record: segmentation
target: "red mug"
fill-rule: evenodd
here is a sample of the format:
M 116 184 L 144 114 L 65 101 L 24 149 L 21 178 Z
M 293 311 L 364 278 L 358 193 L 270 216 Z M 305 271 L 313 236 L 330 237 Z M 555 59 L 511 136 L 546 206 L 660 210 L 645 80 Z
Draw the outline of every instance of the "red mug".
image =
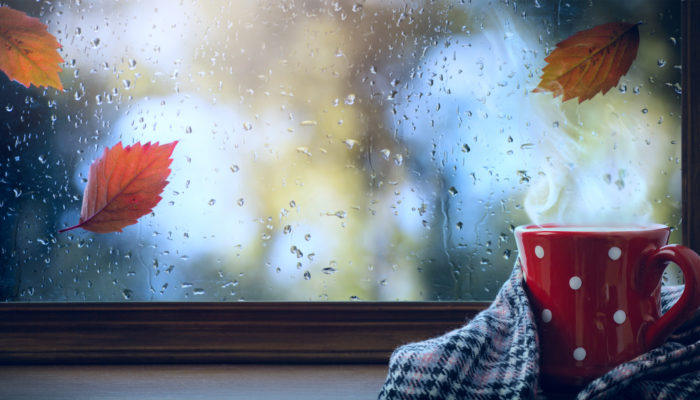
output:
M 617 365 L 630 360 L 662 344 L 672 332 L 691 316 L 700 305 L 700 256 L 690 249 L 679 245 L 667 245 L 670 229 L 663 225 L 614 227 L 578 226 L 548 224 L 516 227 L 515 234 L 527 293 L 531 303 L 540 337 L 541 357 L 541 371 L 547 382 L 565 385 L 580 386 L 602 375 Z M 669 262 L 675 262 L 683 272 L 685 280 L 684 292 L 673 307 L 661 316 L 660 297 L 662 273 Z

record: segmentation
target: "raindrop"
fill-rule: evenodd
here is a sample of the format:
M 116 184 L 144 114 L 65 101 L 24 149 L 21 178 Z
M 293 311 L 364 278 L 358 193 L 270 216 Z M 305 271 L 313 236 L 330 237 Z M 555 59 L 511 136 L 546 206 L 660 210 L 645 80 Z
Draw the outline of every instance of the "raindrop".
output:
M 133 70 L 135 67 L 137 63 L 136 60 L 132 59 L 131 58 L 128 62 L 129 68 Z
M 394 157 L 394 162 L 397 166 L 401 166 L 403 162 L 403 156 L 400 154 L 396 154 Z
M 230 168 L 231 172 L 234 173 L 238 172 L 240 168 L 238 167 L 240 166 L 233 164 L 235 165 L 231 165 Z
M 193 286 L 192 283 L 188 282 L 182 282 L 181 287 L 182 288 L 189 288 Z
M 289 206 L 292 208 L 296 208 L 296 204 L 294 200 L 292 200 L 289 202 Z
M 352 93 L 350 94 L 348 94 L 345 99 L 344 102 L 346 105 L 352 105 L 354 104 L 356 99 L 356 95 Z
M 643 114 L 647 114 L 648 113 L 648 109 L 646 107 L 641 110 L 641 111 Z
M 352 11 L 357 13 L 358 12 L 362 11 L 363 7 L 363 5 L 361 4 L 354 4 L 352 7 Z
M 305 120 L 300 122 L 300 126 L 314 126 L 318 125 L 317 121 L 313 120 Z
M 308 148 L 309 147 L 304 146 L 300 146 L 296 148 L 296 151 L 307 156 L 312 156 L 312 154 Z
M 47 163 L 46 162 L 46 157 L 43 155 L 39 155 L 38 158 L 39 162 L 43 164 Z
M 237 205 L 240 207 L 242 207 L 245 203 L 245 202 L 244 198 L 239 198 L 237 201 Z
M 387 279 L 381 279 L 383 280 L 379 281 L 379 284 L 382 286 L 387 286 L 387 282 L 388 283 Z
M 453 186 L 452 186 L 448 189 L 448 193 L 453 197 L 458 194 L 458 193 L 457 189 Z
M 388 160 L 390 158 L 391 152 L 390 150 L 385 148 L 386 149 L 382 149 L 380 152 L 385 160 Z
M 133 292 L 132 290 L 128 289 L 124 289 L 122 292 L 123 297 L 125 300 L 129 300 L 132 298 Z
M 305 271 L 303 275 L 305 280 L 309 280 L 311 279 L 311 275 L 309 271 L 307 271 L 309 270 Z
M 11 104 L 7 104 L 9 105 L 6 105 L 5 110 L 8 112 L 12 112 L 14 108 L 15 107 Z
M 201 295 L 205 294 L 205 290 L 202 288 L 196 288 L 194 289 L 193 290 L 193 295 Z
M 306 234 L 304 237 L 305 240 L 308 241 L 311 239 L 311 235 L 310 234 Z
M 248 122 L 243 122 L 242 126 L 245 131 L 249 131 L 253 129 L 253 127 L 252 123 Z
M 100 44 L 100 40 L 99 38 L 95 38 L 90 42 L 93 48 L 98 48 Z
M 212 198 L 212 199 L 209 200 L 208 204 L 209 206 L 213 206 L 216 202 L 216 200 Z
M 343 219 L 347 216 L 347 212 L 342 210 L 339 210 L 334 213 L 326 213 L 327 216 L 335 216 L 339 218 L 339 219 Z
M 95 97 L 96 103 L 97 105 L 101 105 L 103 102 L 103 96 L 101 94 L 97 94 Z
M 639 94 L 640 92 L 640 88 L 639 86 L 635 86 L 633 89 L 633 93 L 635 94 Z
M 460 222 L 457 222 L 456 226 L 460 231 L 463 227 L 463 222 L 459 221 Z
M 288 234 L 290 233 L 292 229 L 291 230 L 291 225 L 286 225 L 285 227 L 284 225 L 283 232 L 284 234 Z
M 192 128 L 191 126 L 187 126 L 185 130 L 186 135 L 187 134 L 191 134 L 192 132 Z
M 627 92 L 627 85 L 625 84 L 621 84 L 619 88 L 619 92 L 624 94 L 625 93 Z
M 346 139 L 342 142 L 347 146 L 348 149 L 353 149 L 356 144 L 360 143 L 356 140 L 352 139 Z
M 657 60 L 657 64 L 659 68 L 663 68 L 666 64 L 666 61 L 663 59 L 661 58 Z
M 131 88 L 131 81 L 127 79 L 122 80 L 123 86 L 126 90 L 130 90 Z

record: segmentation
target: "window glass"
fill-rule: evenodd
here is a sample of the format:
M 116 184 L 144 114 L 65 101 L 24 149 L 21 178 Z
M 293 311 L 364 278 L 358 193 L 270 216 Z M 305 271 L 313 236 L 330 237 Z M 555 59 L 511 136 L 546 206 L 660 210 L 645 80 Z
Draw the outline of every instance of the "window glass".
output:
M 0 73 L 1 178 L 0 298 L 10 301 L 492 300 L 518 258 L 512 228 L 529 222 L 659 222 L 674 227 L 672 241 L 680 242 L 681 205 L 680 2 L 635 0 L 527 1 L 316 1 L 67 0 L 61 1 L 5 1 L 6 5 L 40 19 L 61 44 L 63 89 L 25 87 Z M 175 142 L 170 180 L 154 210 L 120 233 L 57 232 L 78 222 L 90 164 L 117 143 Z M 640 23 L 638 52 L 629 70 L 610 91 L 581 102 L 534 91 L 557 43 L 579 32 L 608 22 Z

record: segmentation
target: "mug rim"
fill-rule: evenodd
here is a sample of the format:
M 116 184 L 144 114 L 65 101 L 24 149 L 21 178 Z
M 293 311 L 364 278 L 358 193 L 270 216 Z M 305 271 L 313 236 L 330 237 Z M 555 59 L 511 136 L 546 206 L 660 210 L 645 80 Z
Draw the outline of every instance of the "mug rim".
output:
M 555 233 L 578 234 L 603 234 L 607 235 L 616 233 L 625 234 L 623 233 L 648 232 L 662 230 L 669 230 L 670 228 L 666 225 L 656 223 L 648 224 L 582 224 L 550 223 L 534 224 L 521 225 L 515 228 L 514 232 L 517 234 L 530 233 Z

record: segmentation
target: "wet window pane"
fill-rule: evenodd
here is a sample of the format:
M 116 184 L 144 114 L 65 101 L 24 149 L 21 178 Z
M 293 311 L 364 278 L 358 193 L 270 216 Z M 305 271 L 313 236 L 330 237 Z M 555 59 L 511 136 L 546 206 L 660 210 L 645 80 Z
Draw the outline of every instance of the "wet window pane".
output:
M 105 1 L 6 1 L 7 5 L 42 20 L 61 43 L 63 91 L 23 86 L 0 73 L 1 177 L 0 297 L 7 301 L 492 300 L 517 258 L 512 228 L 529 222 L 659 222 L 676 228 L 672 241 L 678 242 L 681 213 L 680 1 L 671 1 L 374 1 Z M 121 233 L 93 233 L 81 229 L 57 233 L 78 222 L 90 164 L 115 144 L 176 141 L 171 173 L 159 205 Z M 627 73 L 608 92 L 581 102 L 534 91 L 557 43 L 579 32 L 609 22 L 639 23 L 639 50 Z

